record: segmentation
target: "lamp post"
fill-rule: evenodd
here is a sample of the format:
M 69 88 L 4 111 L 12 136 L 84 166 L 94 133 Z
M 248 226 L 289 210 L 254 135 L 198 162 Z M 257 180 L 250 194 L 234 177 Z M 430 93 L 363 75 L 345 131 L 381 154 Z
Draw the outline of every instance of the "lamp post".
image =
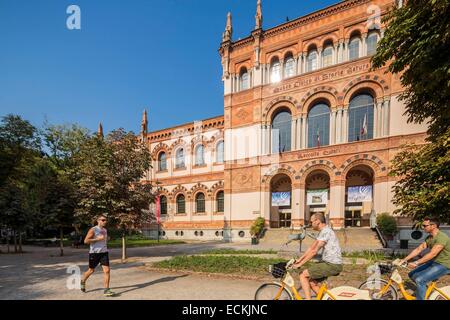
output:
M 157 228 L 157 241 L 159 244 L 160 234 L 160 196 L 159 194 L 161 189 L 160 184 L 162 183 L 158 181 L 160 180 L 156 180 L 155 185 L 156 183 L 156 210 Z

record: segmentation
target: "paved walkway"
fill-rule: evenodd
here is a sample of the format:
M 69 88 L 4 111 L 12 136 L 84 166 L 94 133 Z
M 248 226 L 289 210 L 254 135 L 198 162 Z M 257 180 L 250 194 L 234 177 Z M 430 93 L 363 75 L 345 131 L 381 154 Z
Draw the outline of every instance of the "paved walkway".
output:
M 120 263 L 120 249 L 111 249 L 111 288 L 120 295 L 113 299 L 177 299 L 186 300 L 207 299 L 211 300 L 246 299 L 252 299 L 256 289 L 261 283 L 257 281 L 204 276 L 181 273 L 163 273 L 146 270 L 142 264 L 169 258 L 175 255 L 197 253 L 210 249 L 224 247 L 230 247 L 230 244 L 218 243 L 196 243 L 194 244 L 170 245 L 141 248 L 131 248 L 127 250 L 130 258 L 128 263 Z M 78 249 L 66 248 L 64 257 L 58 257 L 59 248 L 45 248 L 24 246 L 25 254 L 0 254 L 0 299 L 105 299 L 102 294 L 102 275 L 100 267 L 89 280 L 87 286 L 87 293 L 83 294 L 78 290 L 69 290 L 66 285 L 71 274 L 66 272 L 68 267 L 77 266 L 84 272 L 87 268 L 87 256 L 86 249 Z

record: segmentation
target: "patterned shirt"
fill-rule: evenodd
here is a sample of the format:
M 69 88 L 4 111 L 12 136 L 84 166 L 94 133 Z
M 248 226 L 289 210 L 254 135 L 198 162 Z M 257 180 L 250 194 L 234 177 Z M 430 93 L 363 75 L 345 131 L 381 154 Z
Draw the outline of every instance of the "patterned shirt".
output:
M 323 246 L 322 260 L 329 263 L 334 264 L 342 264 L 342 257 L 340 245 L 336 235 L 334 231 L 328 226 L 325 226 L 320 232 L 316 240 L 324 241 L 325 243 L 324 248 Z

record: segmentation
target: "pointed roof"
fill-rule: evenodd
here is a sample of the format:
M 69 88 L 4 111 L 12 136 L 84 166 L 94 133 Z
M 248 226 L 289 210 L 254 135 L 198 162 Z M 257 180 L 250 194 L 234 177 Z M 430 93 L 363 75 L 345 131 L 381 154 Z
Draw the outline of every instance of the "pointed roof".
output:
M 97 134 L 99 137 L 103 137 L 104 136 L 103 131 L 102 123 L 100 121 L 98 128 Z
M 262 22 L 263 18 L 262 15 L 261 0 L 258 0 L 257 3 L 256 13 L 255 18 L 255 30 L 262 28 Z
M 227 16 L 227 20 L 225 30 L 223 34 L 222 41 L 223 42 L 227 41 L 231 41 L 232 37 L 232 21 L 231 12 L 228 12 Z

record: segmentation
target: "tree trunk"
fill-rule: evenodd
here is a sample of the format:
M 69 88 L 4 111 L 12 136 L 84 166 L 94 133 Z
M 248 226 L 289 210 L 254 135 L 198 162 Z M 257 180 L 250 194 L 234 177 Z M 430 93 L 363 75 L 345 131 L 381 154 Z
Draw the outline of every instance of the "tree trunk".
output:
M 16 230 L 14 230 L 13 233 L 14 250 L 14 253 L 17 253 L 18 252 L 17 241 L 17 237 Z
M 7 252 L 10 253 L 10 236 L 9 231 L 8 229 L 7 242 Z
M 63 256 L 64 255 L 63 244 L 63 229 L 64 228 L 60 227 L 60 256 Z
M 126 236 L 124 232 L 122 235 L 122 262 L 125 262 L 126 258 L 127 258 L 126 253 Z
M 23 232 L 19 231 L 19 252 L 22 253 L 23 253 L 22 246 L 22 233 Z

